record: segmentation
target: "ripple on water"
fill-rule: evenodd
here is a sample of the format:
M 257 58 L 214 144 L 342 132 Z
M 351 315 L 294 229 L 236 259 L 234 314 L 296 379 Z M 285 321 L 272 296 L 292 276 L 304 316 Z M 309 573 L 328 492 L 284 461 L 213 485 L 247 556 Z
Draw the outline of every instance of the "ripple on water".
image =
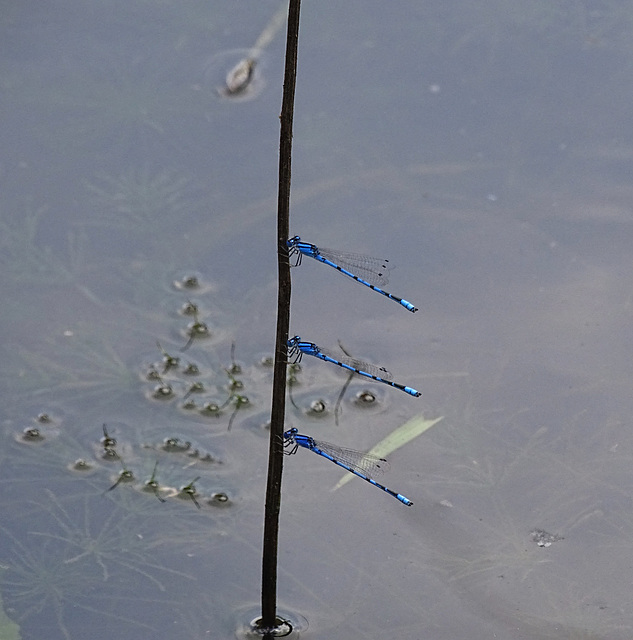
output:
M 208 58 L 204 65 L 203 80 L 199 89 L 211 92 L 217 96 L 235 101 L 247 101 L 252 100 L 260 95 L 266 85 L 264 78 L 264 72 L 267 66 L 266 61 L 267 57 L 261 50 L 242 48 L 220 52 Z

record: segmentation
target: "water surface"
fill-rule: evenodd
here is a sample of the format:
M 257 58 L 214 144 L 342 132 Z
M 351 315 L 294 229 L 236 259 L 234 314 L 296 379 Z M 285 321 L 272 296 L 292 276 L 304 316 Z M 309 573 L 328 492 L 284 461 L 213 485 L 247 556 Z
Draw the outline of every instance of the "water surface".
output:
M 333 410 L 346 375 L 317 361 L 302 363 L 288 422 L 317 438 L 367 449 L 414 415 L 445 418 L 423 436 L 393 455 L 386 484 L 414 500 L 411 510 L 359 480 L 331 493 L 340 476 L 336 468 L 304 451 L 285 462 L 278 597 L 284 610 L 305 618 L 315 638 L 466 638 L 627 640 L 632 634 L 627 557 L 632 539 L 629 333 L 631 314 L 630 117 L 631 11 L 623 1 L 594 9 L 561 2 L 503 2 L 407 7 L 329 3 L 303 7 L 294 136 L 292 233 L 324 246 L 388 257 L 398 265 L 387 289 L 419 306 L 416 316 L 312 260 L 293 272 L 292 332 L 333 349 L 339 340 L 356 357 L 389 367 L 395 379 L 423 391 L 421 400 L 355 380 L 344 398 L 337 426 Z M 284 29 L 265 43 L 257 91 L 241 101 L 220 95 L 213 64 L 254 47 L 280 3 L 108 2 L 96 5 L 79 0 L 36 8 L 15 5 L 1 17 L 0 260 L 2 267 L 2 401 L 0 585 L 4 609 L 19 625 L 22 638 L 139 638 L 232 637 L 258 602 L 268 417 L 275 318 L 275 225 L 278 127 L 283 67 Z M 192 326 L 204 322 L 210 331 L 181 353 Z M 119 455 L 104 458 L 103 424 Z M 368 387 L 378 399 L 368 408 L 354 399 Z M 123 470 L 133 472 L 134 480 L 113 487 Z M 308 412 L 314 401 L 324 402 L 325 413 Z M 142 490 L 151 478 L 158 492 Z

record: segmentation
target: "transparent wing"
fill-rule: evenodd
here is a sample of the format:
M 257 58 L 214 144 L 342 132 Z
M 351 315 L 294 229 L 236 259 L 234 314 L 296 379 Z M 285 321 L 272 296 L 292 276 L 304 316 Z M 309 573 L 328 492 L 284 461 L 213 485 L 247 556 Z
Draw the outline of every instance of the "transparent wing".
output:
M 319 441 L 314 441 L 315 445 L 325 453 L 337 461 L 346 465 L 358 472 L 369 477 L 374 478 L 388 471 L 390 466 L 386 460 L 357 450 L 342 447 L 327 442 Z
M 320 255 L 357 276 L 376 286 L 385 286 L 389 281 L 389 274 L 392 268 L 388 260 L 384 259 L 380 259 L 360 254 L 350 253 L 340 251 L 326 248 L 319 248 Z
M 332 359 L 351 367 L 387 381 L 392 381 L 393 376 L 388 370 L 383 367 L 365 362 L 360 360 L 343 355 L 336 355 L 327 350 L 319 348 L 320 353 Z

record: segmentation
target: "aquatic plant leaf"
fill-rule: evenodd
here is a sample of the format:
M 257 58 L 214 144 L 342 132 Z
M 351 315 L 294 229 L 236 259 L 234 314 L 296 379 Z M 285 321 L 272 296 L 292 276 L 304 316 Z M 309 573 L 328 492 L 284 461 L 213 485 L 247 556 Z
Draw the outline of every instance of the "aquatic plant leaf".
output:
M 372 456 L 383 458 L 415 439 L 443 419 L 443 416 L 433 419 L 425 419 L 421 413 L 420 415 L 414 417 L 399 427 L 368 451 L 367 453 Z M 354 476 L 348 472 L 333 488 L 332 491 L 337 490 L 349 481 Z
M 8 617 L 4 611 L 1 596 L 0 597 L 0 638 L 3 640 L 21 640 L 19 629 L 19 626 Z

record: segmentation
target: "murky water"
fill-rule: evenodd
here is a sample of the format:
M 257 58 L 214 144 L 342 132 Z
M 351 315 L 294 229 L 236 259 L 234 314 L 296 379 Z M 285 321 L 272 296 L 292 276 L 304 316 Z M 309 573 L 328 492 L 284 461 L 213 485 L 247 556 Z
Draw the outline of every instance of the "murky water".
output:
M 360 480 L 335 490 L 339 469 L 303 451 L 285 461 L 278 595 L 281 609 L 316 638 L 576 639 L 629 640 L 633 631 L 630 609 L 631 486 L 630 383 L 631 255 L 629 93 L 631 10 L 624 2 L 598 7 L 500 2 L 445 7 L 329 4 L 303 7 L 294 137 L 292 233 L 318 245 L 386 257 L 396 266 L 387 289 L 420 307 L 416 316 L 321 264 L 307 260 L 293 272 L 292 334 L 385 367 L 423 394 L 419 400 L 385 386 L 354 379 L 341 399 L 346 373 L 313 358 L 294 372 L 288 425 L 340 445 L 366 450 L 416 414 L 444 420 L 392 456 L 387 483 L 414 501 L 409 509 Z M 235 637 L 257 615 L 276 295 L 275 228 L 278 132 L 285 28 L 270 32 L 281 3 L 139 2 L 8 8 L 1 17 L 0 230 L 2 369 L 0 584 L 2 607 L 25 640 L 46 638 L 180 638 Z M 233 97 L 217 92 L 231 70 L 254 48 L 259 54 L 247 87 Z

